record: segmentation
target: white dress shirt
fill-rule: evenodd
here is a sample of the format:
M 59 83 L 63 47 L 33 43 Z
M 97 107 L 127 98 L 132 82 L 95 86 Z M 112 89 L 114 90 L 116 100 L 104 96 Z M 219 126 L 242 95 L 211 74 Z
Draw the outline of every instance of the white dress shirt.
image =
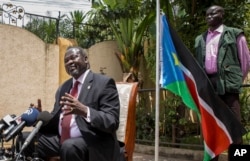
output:
M 70 128 L 70 136 L 71 138 L 78 137 L 82 136 L 80 131 L 78 127 L 75 119 L 76 115 L 74 114 L 73 114 L 71 119 Z M 90 70 L 88 70 L 84 73 L 76 80 L 73 78 L 73 84 L 77 81 L 79 82 L 78 87 L 79 91 L 78 89 L 78 94 L 77 96 L 81 95 L 80 94 L 81 89 L 86 77 L 88 74 Z M 62 130 L 61 126 L 61 122 L 63 117 L 63 113 L 60 114 L 59 127 L 59 133 L 61 136 L 61 130 Z M 87 122 L 90 122 L 90 114 L 88 106 L 87 109 L 88 107 L 87 116 L 85 119 Z

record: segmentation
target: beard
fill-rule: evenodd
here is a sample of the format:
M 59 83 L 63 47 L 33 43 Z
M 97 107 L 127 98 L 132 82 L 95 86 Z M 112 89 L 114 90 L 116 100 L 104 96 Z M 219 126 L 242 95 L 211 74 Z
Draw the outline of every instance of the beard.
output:
M 69 70 L 68 73 L 70 75 L 73 77 L 77 77 L 80 73 L 78 69 L 73 69 L 75 70 Z
M 73 69 L 67 71 L 68 74 L 76 79 L 80 77 L 86 70 L 86 68 L 77 68 Z

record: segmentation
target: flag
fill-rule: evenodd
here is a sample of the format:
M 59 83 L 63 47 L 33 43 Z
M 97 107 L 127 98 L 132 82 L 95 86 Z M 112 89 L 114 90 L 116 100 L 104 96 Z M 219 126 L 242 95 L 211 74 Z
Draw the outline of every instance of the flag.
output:
M 161 47 L 160 51 L 161 71 L 160 83 L 162 87 L 180 96 L 187 107 L 195 111 L 199 117 L 199 120 L 201 125 L 204 142 L 204 157 L 203 161 L 208 161 L 228 149 L 229 145 L 235 142 L 247 132 L 236 118 L 233 113 L 221 99 L 216 95 L 211 83 L 202 68 L 198 64 L 190 52 L 178 36 L 174 29 L 169 26 L 165 15 L 161 15 L 160 25 L 161 27 L 160 31 L 161 41 L 160 39 Z

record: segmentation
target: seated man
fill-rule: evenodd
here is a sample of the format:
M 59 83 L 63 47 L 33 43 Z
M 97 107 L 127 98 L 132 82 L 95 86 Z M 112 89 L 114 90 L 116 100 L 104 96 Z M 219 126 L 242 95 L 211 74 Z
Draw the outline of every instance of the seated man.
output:
M 55 156 L 60 156 L 60 161 L 120 161 L 120 149 L 119 144 L 116 138 L 116 131 L 119 125 L 119 120 L 120 104 L 116 85 L 114 80 L 103 75 L 94 73 L 89 69 L 90 66 L 86 52 L 81 47 L 69 47 L 66 52 L 64 58 L 65 68 L 68 74 L 73 77 L 66 81 L 58 88 L 55 97 L 55 103 L 52 113 L 52 118 L 47 125 L 43 126 L 41 130 L 39 131 L 37 139 L 38 143 L 36 147 L 31 143 L 22 153 L 26 156 L 31 156 L 36 148 L 38 157 L 44 159 Z M 26 136 L 28 133 L 24 133 L 24 140 Z

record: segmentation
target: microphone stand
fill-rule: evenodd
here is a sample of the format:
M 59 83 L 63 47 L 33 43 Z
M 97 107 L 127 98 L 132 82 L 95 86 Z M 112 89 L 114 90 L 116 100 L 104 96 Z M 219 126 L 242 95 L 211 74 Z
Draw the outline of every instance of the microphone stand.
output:
M 2 133 L 2 131 L 0 137 L 1 142 L 0 155 L 0 160 L 4 160 L 5 158 L 5 151 L 3 138 Z
M 22 146 L 23 135 L 22 132 L 19 132 L 17 136 L 18 143 L 17 141 L 16 144 L 19 144 L 15 146 L 17 147 L 13 149 L 17 150 L 14 152 L 18 154 L 14 157 L 12 157 L 17 159 L 14 161 L 24 161 L 25 159 L 25 158 L 21 153 L 23 152 L 20 151 Z M 19 151 L 17 151 L 18 148 Z
M 16 157 L 15 156 L 15 148 L 16 150 L 15 141 L 15 137 L 13 137 L 12 140 L 11 153 L 12 158 Z
M 37 134 L 36 134 L 34 142 L 34 146 L 33 159 L 30 161 L 43 161 L 43 159 L 39 158 L 38 155 L 37 147 L 38 143 L 38 138 Z
M 0 139 L 1 143 L 0 154 L 0 159 L 1 161 L 4 160 L 9 159 L 10 156 L 9 153 L 5 153 L 8 152 L 10 151 L 6 151 L 6 150 L 4 146 L 4 139 L 2 138 L 4 138 L 2 134 L 2 130 L 1 132 Z

